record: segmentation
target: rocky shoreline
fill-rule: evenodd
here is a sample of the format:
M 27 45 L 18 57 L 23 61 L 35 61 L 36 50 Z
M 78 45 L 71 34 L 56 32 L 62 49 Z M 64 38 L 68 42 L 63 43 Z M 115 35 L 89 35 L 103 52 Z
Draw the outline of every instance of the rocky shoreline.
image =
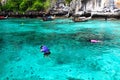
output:
M 59 13 L 55 14 L 51 13 L 53 14 L 39 11 L 31 11 L 23 13 L 13 12 L 8 12 L 2 11 L 4 12 L 0 12 L 0 16 L 5 16 L 19 18 L 24 18 L 22 17 L 27 18 L 36 18 L 46 16 L 48 16 L 53 15 L 51 16 L 55 15 L 55 16 L 60 18 L 61 17 L 67 17 L 65 16 L 69 13 Z M 92 13 L 92 18 L 106 18 L 104 17 L 111 18 L 120 19 L 120 13 L 115 12 L 117 13 L 105 12 L 107 13 L 101 12 L 93 12 L 89 13 L 86 13 L 78 16 L 86 16 L 87 17 L 91 15 Z M 76 15 L 74 13 L 70 13 L 68 17 L 67 15 L 68 19 L 70 17 L 72 17 Z
M 73 17 L 77 15 L 80 15 L 77 17 L 82 16 L 87 17 L 91 16 L 93 18 L 113 18 L 120 19 L 120 10 L 119 1 L 117 0 L 112 0 L 112 2 L 109 0 L 108 1 L 100 0 L 99 1 L 97 0 L 71 0 L 68 5 L 68 2 L 67 4 L 65 0 L 59 0 L 53 1 L 51 0 L 51 5 L 49 9 L 47 10 L 40 10 L 42 11 L 36 10 L 25 10 L 25 12 L 23 12 L 18 10 L 17 9 L 15 13 L 15 10 L 7 10 L 7 11 L 4 9 L 0 11 L 0 16 L 6 16 L 10 17 L 23 18 L 21 17 L 30 18 L 35 18 L 47 16 L 55 16 L 60 18 L 62 17 L 66 17 L 64 18 L 69 17 L 67 18 L 72 17 Z

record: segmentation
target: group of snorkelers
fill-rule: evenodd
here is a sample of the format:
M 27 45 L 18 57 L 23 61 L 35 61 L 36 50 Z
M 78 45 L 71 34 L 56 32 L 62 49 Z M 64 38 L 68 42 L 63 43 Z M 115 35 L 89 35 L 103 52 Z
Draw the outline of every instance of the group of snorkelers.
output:
M 43 45 L 41 46 L 40 47 L 40 51 L 44 53 L 43 55 L 45 56 L 45 57 L 50 55 L 51 54 L 50 50 L 47 46 Z M 102 42 L 100 40 L 92 39 L 90 41 L 91 43 L 95 43 Z

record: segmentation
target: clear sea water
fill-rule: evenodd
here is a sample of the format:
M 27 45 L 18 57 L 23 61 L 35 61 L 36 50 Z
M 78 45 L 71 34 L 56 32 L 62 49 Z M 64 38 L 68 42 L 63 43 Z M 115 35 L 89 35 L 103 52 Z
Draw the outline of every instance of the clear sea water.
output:
M 10 19 L 0 20 L 0 80 L 120 80 L 120 20 L 111 20 L 107 21 L 101 20 L 91 20 L 87 22 L 81 22 L 75 23 L 71 21 L 73 20 L 67 19 L 55 19 L 57 20 L 43 22 L 42 20 L 38 19 L 28 19 L 8 18 Z M 42 52 L 40 52 L 40 47 L 41 45 L 45 45 L 49 47 L 51 54 L 49 57 L 44 57 Z M 100 43 L 90 43 L 92 42 L 88 41 L 92 39 L 102 40 L 101 41 Z

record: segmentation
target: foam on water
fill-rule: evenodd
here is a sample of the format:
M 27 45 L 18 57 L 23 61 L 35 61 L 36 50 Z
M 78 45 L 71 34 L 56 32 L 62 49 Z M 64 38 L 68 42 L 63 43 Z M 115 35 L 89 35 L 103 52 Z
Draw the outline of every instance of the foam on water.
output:
M 14 80 L 12 79 L 19 80 L 120 80 L 120 68 L 119 70 L 120 64 L 120 31 L 119 26 L 120 28 L 120 20 L 112 21 L 92 20 L 87 22 L 75 23 L 71 21 L 73 20 L 67 19 L 58 19 L 53 21 L 49 21 L 43 22 L 42 20 L 36 19 L 7 19 L 5 20 L 1 20 L 0 23 L 0 60 L 0 68 L 0 79 L 7 80 Z M 40 45 L 44 45 L 43 44 L 49 47 L 52 54 L 48 57 L 43 57 L 43 55 L 40 51 Z M 99 43 L 90 43 L 91 38 L 92 39 L 97 39 L 103 41 Z

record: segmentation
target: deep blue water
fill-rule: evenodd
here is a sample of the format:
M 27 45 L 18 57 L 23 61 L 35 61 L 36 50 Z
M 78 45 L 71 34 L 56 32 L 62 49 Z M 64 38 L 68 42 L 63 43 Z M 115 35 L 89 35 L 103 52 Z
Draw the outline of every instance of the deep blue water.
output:
M 120 80 L 120 20 L 111 20 L 107 21 L 101 20 L 91 20 L 87 22 L 81 22 L 75 23 L 71 21 L 73 20 L 67 19 L 57 19 L 53 21 L 47 21 L 45 22 L 39 19 L 22 19 L 12 18 L 10 19 L 0 20 L 0 79 L 3 80 L 14 80 L 12 79 L 19 80 Z M 40 50 L 40 45 L 45 45 L 49 47 L 51 54 L 49 57 L 44 57 L 42 52 L 41 54 Z M 90 40 L 92 39 L 96 39 L 102 41 L 99 43 L 91 43 Z

